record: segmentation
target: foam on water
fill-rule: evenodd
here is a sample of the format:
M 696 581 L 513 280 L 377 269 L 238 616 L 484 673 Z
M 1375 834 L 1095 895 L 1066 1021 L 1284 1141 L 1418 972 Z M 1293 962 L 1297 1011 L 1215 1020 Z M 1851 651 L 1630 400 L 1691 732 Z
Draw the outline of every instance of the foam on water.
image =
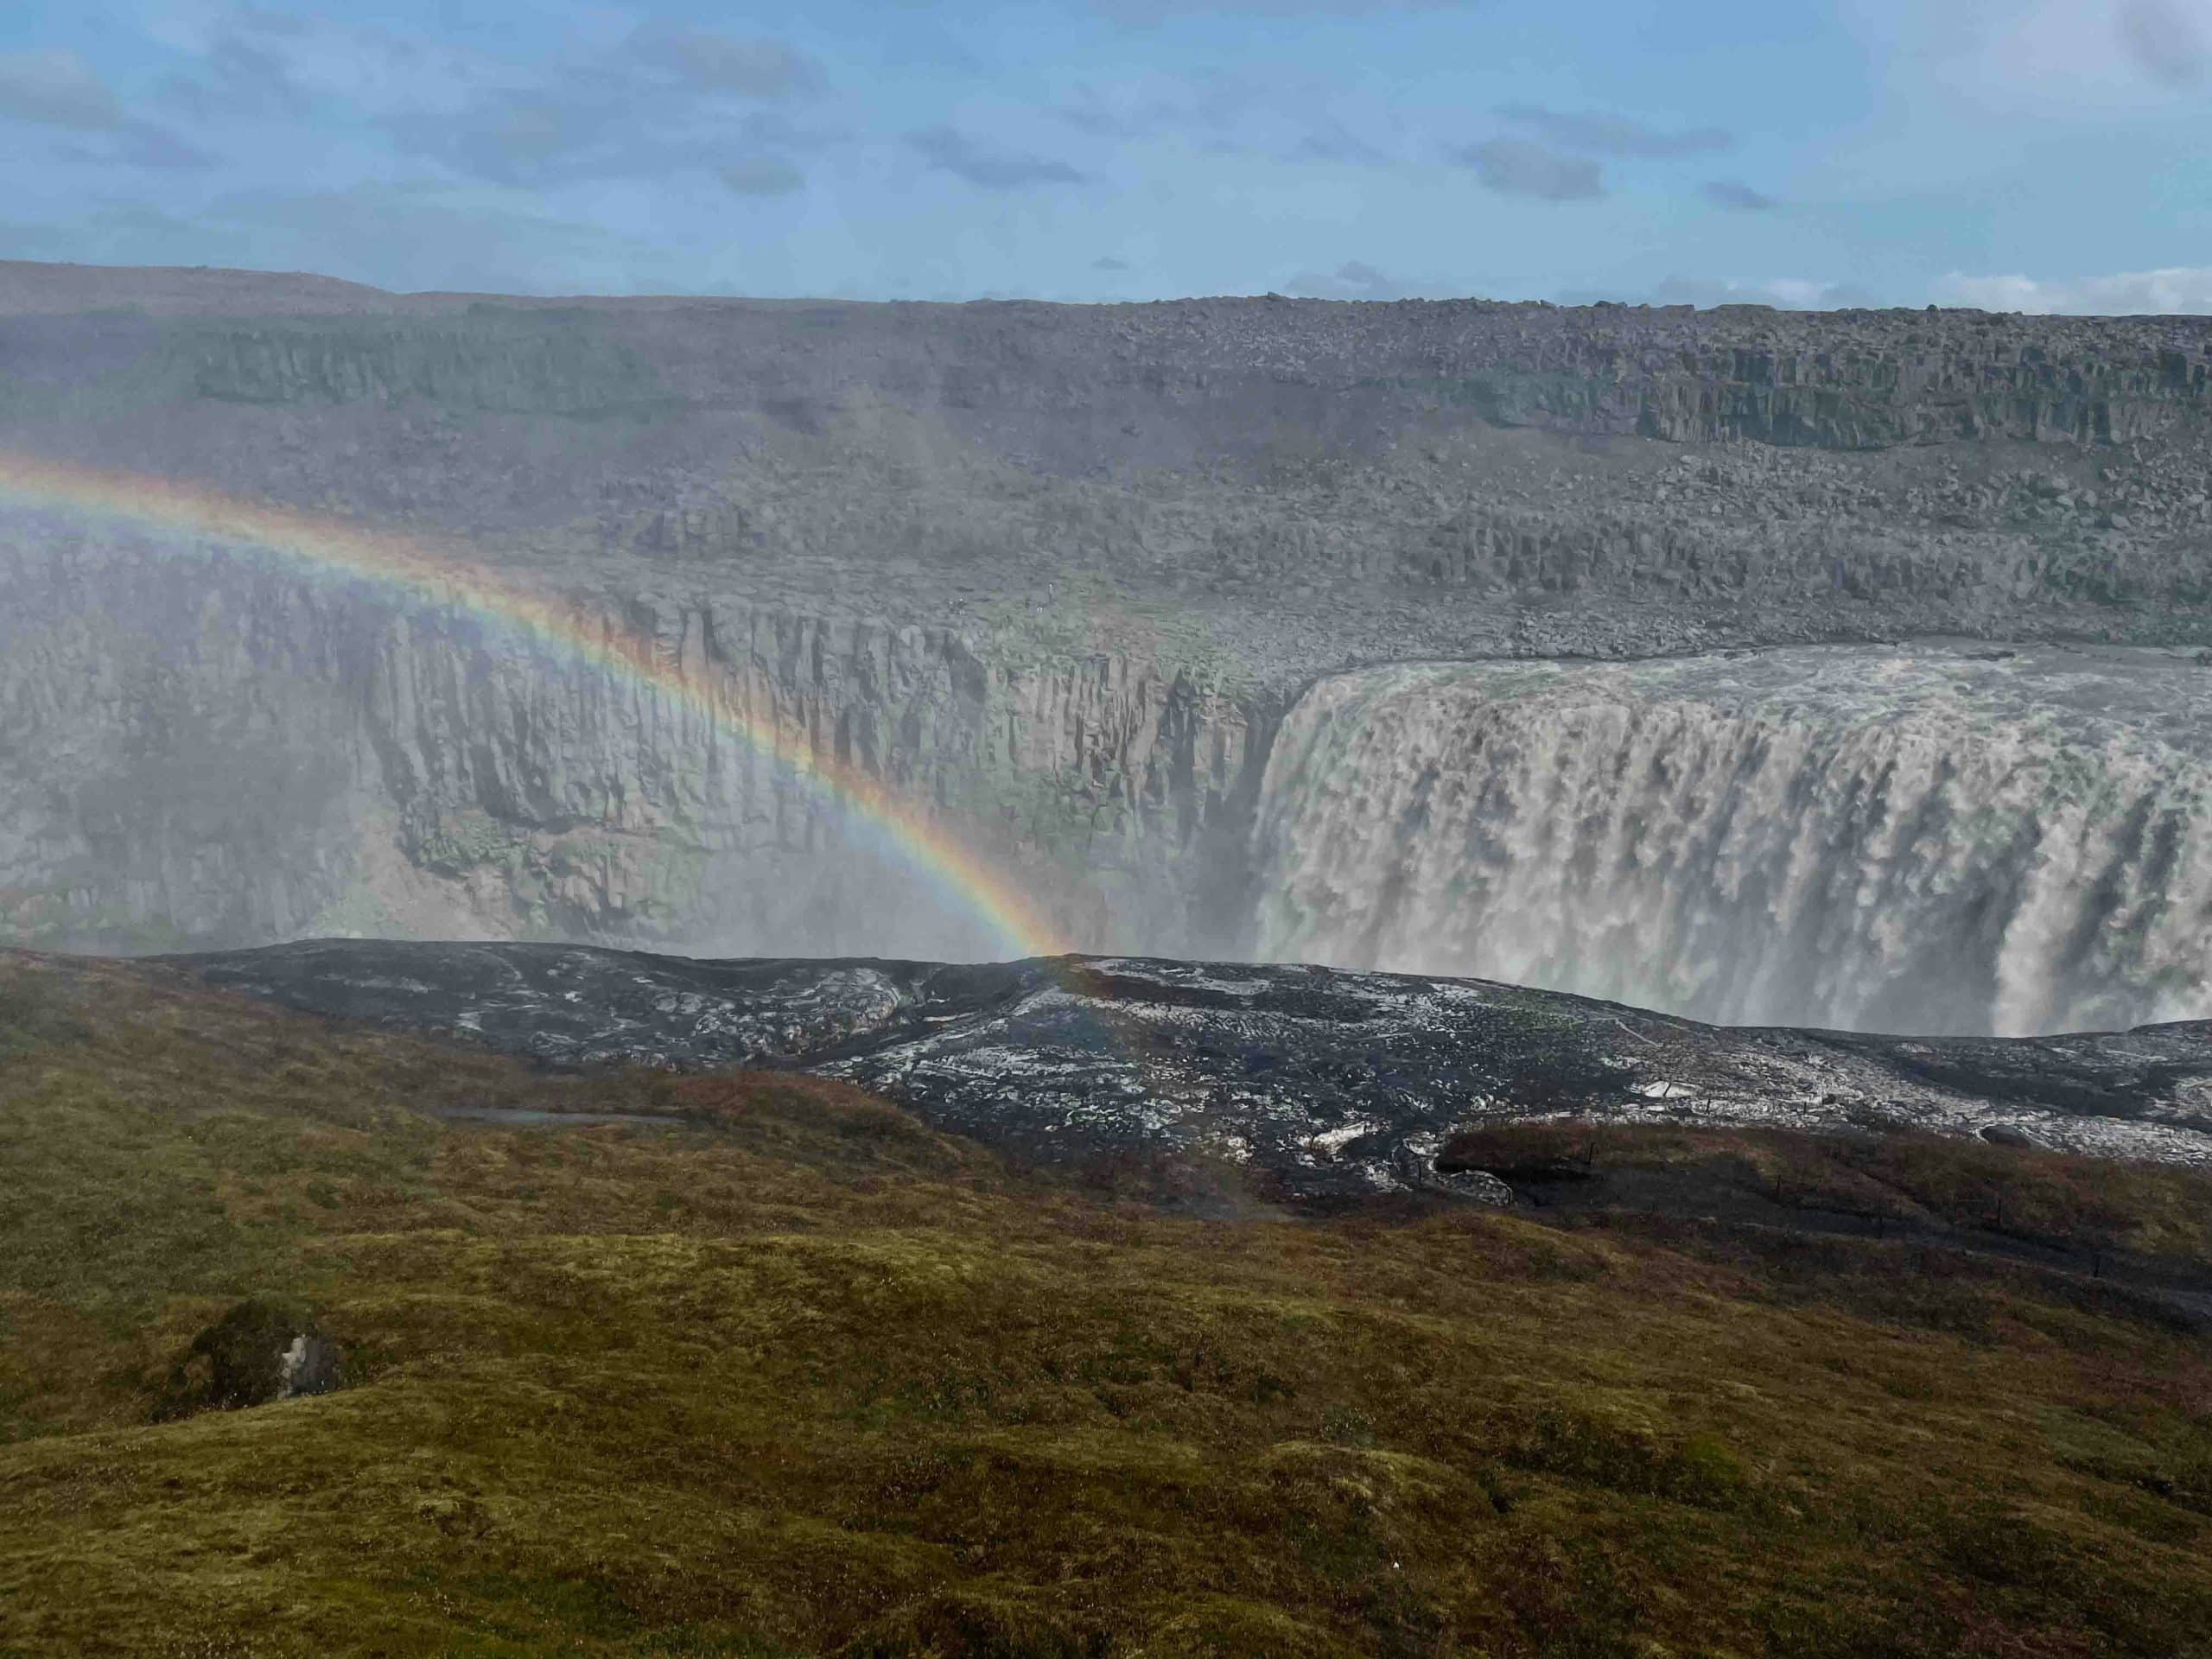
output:
M 2029 1033 L 2212 1015 L 2212 670 L 2171 652 L 2035 648 L 2012 653 L 1921 647 L 1797 649 L 1632 664 L 1491 664 L 1402 666 L 1339 676 L 1316 685 L 1289 715 L 1269 761 L 1255 831 L 1261 951 L 1268 958 L 1483 976 L 1602 996 L 1718 1021 L 1931 1032 Z

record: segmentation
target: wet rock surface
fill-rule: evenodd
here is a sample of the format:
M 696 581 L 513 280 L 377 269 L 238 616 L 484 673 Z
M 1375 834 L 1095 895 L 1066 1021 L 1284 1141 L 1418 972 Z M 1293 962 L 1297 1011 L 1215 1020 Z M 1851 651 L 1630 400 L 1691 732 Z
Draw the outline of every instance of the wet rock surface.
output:
M 745 1065 L 793 1068 L 855 1081 L 1025 1161 L 1076 1163 L 1121 1155 L 1201 1157 L 1243 1166 L 1260 1190 L 1307 1205 L 1432 1190 L 1500 1202 L 1506 1185 L 1479 1170 L 1437 1167 L 1452 1133 L 1483 1121 L 1574 1116 L 1613 1122 L 1923 1129 L 2122 1158 L 2212 1165 L 2212 1022 L 2033 1039 L 1920 1039 L 1707 1026 L 1604 1002 L 1467 979 L 1076 957 L 975 967 L 888 961 L 700 960 L 574 946 L 329 941 L 168 959 L 207 982 L 321 1014 L 453 1034 L 563 1067 L 630 1063 L 685 1071 Z

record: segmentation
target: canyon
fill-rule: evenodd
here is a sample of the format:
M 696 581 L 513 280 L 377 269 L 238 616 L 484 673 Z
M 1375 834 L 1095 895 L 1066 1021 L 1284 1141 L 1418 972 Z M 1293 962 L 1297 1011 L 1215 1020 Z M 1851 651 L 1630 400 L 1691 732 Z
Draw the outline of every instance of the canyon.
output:
M 1176 957 L 1294 958 L 1515 979 L 1720 1020 L 1973 1033 L 2130 1025 L 2204 1014 L 2203 645 L 2212 634 L 2212 502 L 2203 467 L 2212 327 L 2201 319 L 1226 299 L 1098 307 L 401 296 L 303 277 L 0 265 L 0 452 L 179 481 L 416 545 L 541 597 L 587 634 L 645 640 L 661 680 L 616 675 L 500 620 L 222 538 L 0 495 L 0 944 L 110 950 L 216 949 L 328 935 L 591 942 L 728 956 L 1005 957 L 1006 942 L 868 823 L 808 788 L 794 758 L 820 756 L 868 777 L 1037 902 L 1073 949 Z

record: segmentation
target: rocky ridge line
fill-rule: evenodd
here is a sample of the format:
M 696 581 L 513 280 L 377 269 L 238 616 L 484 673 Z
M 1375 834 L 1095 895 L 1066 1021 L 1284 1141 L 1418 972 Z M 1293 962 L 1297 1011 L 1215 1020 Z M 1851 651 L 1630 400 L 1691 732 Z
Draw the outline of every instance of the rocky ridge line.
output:
M 1087 957 L 969 967 L 880 961 L 700 960 L 576 947 L 327 941 L 173 960 L 203 982 L 321 1014 L 447 1033 L 565 1067 L 630 1063 L 684 1071 L 768 1065 L 848 1078 L 900 1101 L 930 1122 L 1033 1160 L 1061 1164 L 1127 1155 L 1215 1161 L 1243 1169 L 1266 1192 L 1303 1204 L 1425 1191 L 1497 1199 L 1494 1180 L 1438 1171 L 1435 1160 L 1453 1131 L 1482 1121 L 1577 1115 L 1603 1121 L 1769 1125 L 1815 1129 L 1919 1128 L 2122 1158 L 2212 1165 L 2212 1022 L 2044 1039 L 1907 1039 L 1703 1026 L 1612 1004 L 1469 980 Z

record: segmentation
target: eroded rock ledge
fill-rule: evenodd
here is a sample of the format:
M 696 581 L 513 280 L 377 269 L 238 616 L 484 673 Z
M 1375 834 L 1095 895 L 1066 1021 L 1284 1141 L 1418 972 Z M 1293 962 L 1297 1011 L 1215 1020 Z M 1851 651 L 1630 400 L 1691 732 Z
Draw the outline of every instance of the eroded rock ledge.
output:
M 1823 1129 L 1909 1128 L 2122 1158 L 2212 1166 L 2212 1021 L 2040 1039 L 1913 1039 L 1707 1026 L 1605 1002 L 1466 979 L 1083 957 L 969 967 L 869 960 L 702 960 L 571 946 L 334 941 L 168 959 L 207 982 L 311 1013 L 459 1034 L 563 1067 L 628 1062 L 683 1071 L 741 1065 L 788 1067 L 856 1081 L 906 1104 L 933 1124 L 1039 1161 L 1167 1154 L 1224 1160 L 1245 1167 L 1259 1187 L 1294 1202 L 1319 1203 L 1427 1189 L 1498 1198 L 1504 1189 L 1481 1173 L 1440 1174 L 1436 1157 L 1452 1129 L 1484 1120 L 1561 1115 Z

